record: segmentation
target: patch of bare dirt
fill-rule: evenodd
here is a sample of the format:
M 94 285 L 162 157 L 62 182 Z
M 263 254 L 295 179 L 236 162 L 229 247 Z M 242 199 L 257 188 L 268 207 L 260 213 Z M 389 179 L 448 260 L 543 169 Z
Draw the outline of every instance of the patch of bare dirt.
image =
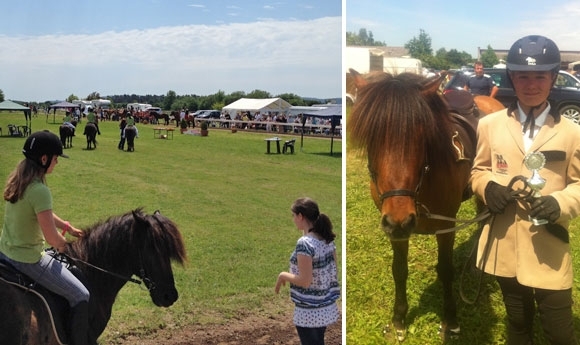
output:
M 145 337 L 136 337 L 130 336 L 118 344 L 129 345 L 157 345 L 161 344 L 168 345 L 243 345 L 247 344 L 254 345 L 300 345 L 299 339 L 292 321 L 292 310 L 284 314 L 274 316 L 250 315 L 231 320 L 224 325 L 195 325 L 177 329 L 160 330 L 153 334 Z M 339 319 L 339 322 L 328 327 L 326 332 L 325 341 L 326 345 L 342 345 L 342 324 Z

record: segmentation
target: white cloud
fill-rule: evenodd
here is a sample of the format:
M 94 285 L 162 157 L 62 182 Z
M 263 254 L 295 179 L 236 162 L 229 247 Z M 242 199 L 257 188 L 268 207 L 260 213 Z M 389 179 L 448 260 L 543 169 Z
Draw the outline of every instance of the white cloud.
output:
M 249 24 L 197 25 L 166 27 L 144 30 L 112 31 L 94 35 L 50 35 L 31 37 L 14 37 L 0 36 L 0 46 L 12 48 L 0 50 L 0 74 L 2 81 L 1 87 L 7 98 L 41 100 L 66 97 L 72 93 L 83 98 L 95 90 L 103 95 L 122 94 L 165 94 L 169 89 L 181 94 L 209 94 L 222 90 L 228 92 L 261 89 L 273 93 L 293 92 L 303 96 L 328 97 L 339 97 L 341 88 L 341 17 L 333 17 L 306 21 L 263 21 Z M 307 80 L 292 80 L 297 77 L 323 80 L 326 86 L 316 85 Z

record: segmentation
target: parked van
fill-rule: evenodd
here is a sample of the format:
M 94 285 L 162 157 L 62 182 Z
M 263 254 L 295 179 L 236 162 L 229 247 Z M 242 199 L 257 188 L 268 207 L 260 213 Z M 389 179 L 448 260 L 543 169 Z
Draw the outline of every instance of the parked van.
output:
M 145 112 L 149 112 L 150 113 L 155 112 L 159 114 L 162 114 L 163 112 L 161 108 L 157 107 L 148 107 L 144 109 Z
M 137 103 L 128 103 L 127 106 L 127 110 L 131 110 L 132 109 L 135 111 L 146 111 L 144 110 L 148 108 L 153 106 L 151 104 Z

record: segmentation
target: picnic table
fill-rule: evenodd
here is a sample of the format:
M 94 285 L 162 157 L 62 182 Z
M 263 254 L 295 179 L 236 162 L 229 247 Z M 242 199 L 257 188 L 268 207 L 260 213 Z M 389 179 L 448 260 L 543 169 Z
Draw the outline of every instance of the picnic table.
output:
M 169 139 L 173 140 L 173 134 L 175 129 L 174 128 L 162 127 L 155 127 L 154 129 L 153 127 L 154 134 L 154 138 L 163 139 Z M 164 132 L 165 134 L 162 133 Z
M 266 141 L 267 145 L 267 152 L 265 153 L 269 154 L 271 153 L 270 146 L 271 142 L 276 142 L 277 151 L 277 155 L 281 153 L 280 146 L 280 138 L 278 137 L 271 137 L 273 138 L 269 138 L 263 139 Z

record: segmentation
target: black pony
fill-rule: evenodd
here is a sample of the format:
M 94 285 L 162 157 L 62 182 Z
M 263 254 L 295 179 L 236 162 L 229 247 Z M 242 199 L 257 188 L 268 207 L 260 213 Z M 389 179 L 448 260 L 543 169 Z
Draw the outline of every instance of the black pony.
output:
M 87 150 L 96 149 L 96 142 L 97 128 L 94 123 L 86 123 L 84 131 L 84 135 L 86 136 L 87 142 Z
M 70 148 L 72 147 L 72 143 L 74 131 L 72 127 L 62 124 L 64 125 L 61 125 L 59 130 L 60 138 L 63 148 Z
M 169 115 L 165 113 L 151 112 L 151 114 L 156 120 L 158 125 L 159 123 L 160 125 L 160 120 L 162 120 L 164 121 L 164 125 L 166 126 L 170 124 L 170 119 Z
M 134 141 L 137 134 L 137 131 L 135 126 L 126 126 L 124 132 L 125 130 L 125 137 L 127 141 L 127 152 L 134 152 Z
M 111 316 L 114 301 L 121 288 L 130 280 L 137 283 L 142 282 L 132 278 L 133 274 L 142 280 L 154 304 L 160 307 L 170 307 L 178 298 L 178 292 L 175 287 L 171 261 L 184 265 L 187 259 L 184 243 L 176 224 L 156 211 L 153 215 L 147 215 L 140 208 L 119 216 L 115 216 L 85 229 L 85 235 L 74 242 L 67 244 L 65 254 L 72 258 L 81 272 L 85 283 L 90 292 L 89 311 L 89 345 L 96 345 L 98 337 L 103 333 Z M 63 337 L 62 323 L 57 322 L 62 316 L 53 318 L 47 311 L 41 299 L 28 289 L 16 287 L 17 284 L 0 279 L 0 315 L 5 315 L 0 321 L 0 344 L 41 344 L 52 345 L 61 344 Z M 59 336 L 55 335 L 53 327 L 58 331 Z

